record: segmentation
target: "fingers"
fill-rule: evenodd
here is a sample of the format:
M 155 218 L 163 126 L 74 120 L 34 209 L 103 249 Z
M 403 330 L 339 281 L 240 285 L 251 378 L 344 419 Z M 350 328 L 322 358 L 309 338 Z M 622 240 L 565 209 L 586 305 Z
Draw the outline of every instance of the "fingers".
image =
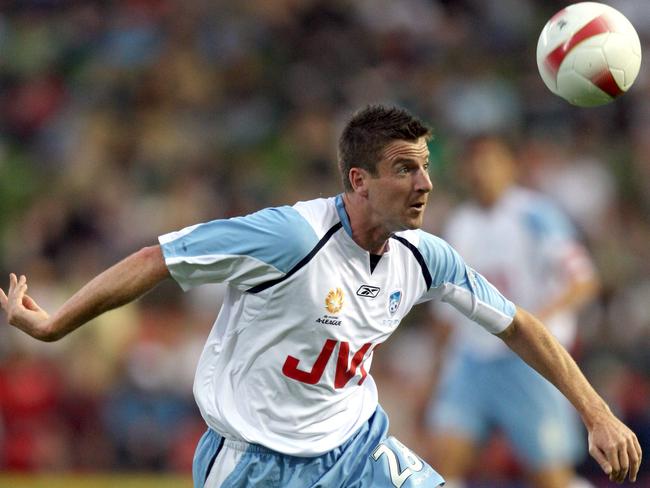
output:
M 635 435 L 632 432 L 630 437 L 620 444 L 612 446 L 605 451 L 595 446 L 590 447 L 590 453 L 598 463 L 603 471 L 608 475 L 610 481 L 618 483 L 623 483 L 627 477 L 631 482 L 635 482 L 640 468 L 642 453 L 639 442 Z
M 9 316 L 10 310 L 10 298 L 13 293 L 18 280 L 12 272 L 9 276 L 9 286 L 6 293 L 3 289 L 0 289 L 0 306 Z
M 25 293 L 27 289 L 26 276 L 22 274 L 18 279 L 14 273 L 10 273 L 10 286 L 8 296 L 9 300 L 12 300 L 19 303 L 22 303 L 22 298 Z
M 612 472 L 612 479 L 610 480 L 620 483 L 624 482 L 628 474 L 630 465 L 628 453 L 627 446 L 624 446 L 613 455 L 617 455 L 619 469 Z
M 635 482 L 637 477 L 641 462 L 642 454 L 641 448 L 636 435 L 630 432 L 631 435 L 626 439 L 625 445 L 619 451 L 620 470 L 617 476 L 611 480 L 620 483 L 624 482 L 627 476 L 631 482 Z
M 613 471 L 612 466 L 603 452 L 597 447 L 592 447 L 589 451 L 593 458 L 597 461 L 604 473 L 608 475 L 611 481 L 612 477 L 611 475 Z
M 16 310 L 23 306 L 23 298 L 25 295 L 27 288 L 26 277 L 22 275 L 18 278 L 14 273 L 10 273 L 9 278 L 9 287 L 7 293 L 0 289 L 0 303 L 7 314 L 10 324 L 12 320 L 12 316 Z
M 11 273 L 9 277 L 9 286 L 7 294 L 5 294 L 4 290 L 0 289 L 0 307 L 7 312 L 10 300 L 10 296 L 13 305 L 19 304 L 31 311 L 40 311 L 42 310 L 34 300 L 28 295 L 26 293 L 28 287 L 26 283 L 26 277 L 23 275 L 18 279 L 15 274 Z
M 630 470 L 629 477 L 630 481 L 635 482 L 639 471 L 642 457 L 642 453 L 640 445 L 636 436 L 634 436 L 632 440 L 630 450 L 629 448 L 630 456 Z
M 29 310 L 33 311 L 37 311 L 41 309 L 40 308 L 36 303 L 29 295 L 25 294 L 23 297 L 23 301 L 22 302 L 23 306 Z

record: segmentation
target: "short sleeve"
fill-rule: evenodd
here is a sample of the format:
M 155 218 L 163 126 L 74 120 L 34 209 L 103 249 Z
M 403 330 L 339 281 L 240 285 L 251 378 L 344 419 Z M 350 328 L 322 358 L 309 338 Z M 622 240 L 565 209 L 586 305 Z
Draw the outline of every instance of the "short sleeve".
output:
M 525 224 L 530 234 L 537 240 L 561 242 L 562 241 L 572 241 L 576 239 L 576 232 L 572 223 L 560 209 L 548 199 L 539 197 L 536 201 L 534 205 L 529 205 L 523 216 L 525 220 Z
M 159 241 L 166 264 L 172 276 L 184 290 L 206 283 L 228 283 L 241 289 L 246 290 L 266 281 L 282 277 L 317 244 L 318 239 L 311 225 L 291 206 L 265 209 L 247 216 L 211 221 L 159 236 Z
M 539 198 L 536 205 L 531 205 L 523 215 L 525 225 L 527 230 L 536 243 L 539 255 L 544 261 L 544 265 L 548 272 L 553 272 L 557 280 L 567 283 L 577 281 L 593 280 L 597 273 L 588 251 L 579 239 L 575 228 L 570 220 L 555 204 L 544 198 Z
M 492 333 L 500 333 L 511 323 L 516 311 L 515 305 L 505 297 L 484 277 L 466 264 L 462 258 L 446 241 L 425 232 L 421 232 L 418 247 L 431 278 L 431 285 L 424 299 L 436 298 L 453 306 L 466 316 L 479 324 Z

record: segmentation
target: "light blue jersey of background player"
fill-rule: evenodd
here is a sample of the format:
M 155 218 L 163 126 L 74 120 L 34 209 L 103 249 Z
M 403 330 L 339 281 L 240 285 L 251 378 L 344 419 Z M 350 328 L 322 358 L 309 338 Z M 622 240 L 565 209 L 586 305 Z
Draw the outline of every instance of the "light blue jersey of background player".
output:
M 543 319 L 545 324 L 565 347 L 571 349 L 576 335 L 578 307 L 596 294 L 597 284 L 594 267 L 572 224 L 556 205 L 543 195 L 515 184 L 516 164 L 512 153 L 504 142 L 494 137 L 481 137 L 470 144 L 466 160 L 459 163 L 459 173 L 467 184 L 472 199 L 459 205 L 449 216 L 443 236 L 478 270 L 510 298 Z M 429 415 L 433 440 L 442 471 L 449 476 L 452 487 L 467 473 L 478 450 L 498 428 L 505 433 L 515 453 L 537 486 L 567 487 L 572 481 L 572 467 L 584 454 L 582 434 L 574 409 L 554 387 L 526 365 L 501 341 L 480 329 L 460 315 L 436 305 L 432 310 L 438 323 L 444 322 L 453 326 L 444 373 Z

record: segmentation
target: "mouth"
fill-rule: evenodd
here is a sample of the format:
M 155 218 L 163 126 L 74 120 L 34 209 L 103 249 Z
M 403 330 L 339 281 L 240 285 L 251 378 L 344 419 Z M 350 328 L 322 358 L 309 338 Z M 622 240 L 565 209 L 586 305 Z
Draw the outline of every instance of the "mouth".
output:
M 426 205 L 426 203 L 424 202 L 416 202 L 412 204 L 411 203 L 410 208 L 420 211 L 424 209 Z

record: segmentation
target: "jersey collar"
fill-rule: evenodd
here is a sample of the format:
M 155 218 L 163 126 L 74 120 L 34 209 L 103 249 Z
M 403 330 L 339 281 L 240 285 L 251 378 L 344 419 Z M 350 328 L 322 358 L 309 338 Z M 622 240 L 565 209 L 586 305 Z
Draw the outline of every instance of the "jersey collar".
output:
M 368 252 L 360 247 L 353 239 L 352 231 L 350 222 L 349 217 L 345 208 L 343 197 L 343 194 L 340 194 L 335 197 L 335 203 L 337 211 L 339 217 L 343 227 L 350 239 L 350 243 L 355 247 L 361 250 L 368 255 Z M 391 247 L 390 240 L 386 243 L 385 251 L 381 256 L 388 256 Z
M 343 198 L 343 194 L 340 194 L 335 197 L 336 208 L 341 222 L 347 234 L 352 238 L 352 231 L 350 221 L 347 213 L 345 209 Z

